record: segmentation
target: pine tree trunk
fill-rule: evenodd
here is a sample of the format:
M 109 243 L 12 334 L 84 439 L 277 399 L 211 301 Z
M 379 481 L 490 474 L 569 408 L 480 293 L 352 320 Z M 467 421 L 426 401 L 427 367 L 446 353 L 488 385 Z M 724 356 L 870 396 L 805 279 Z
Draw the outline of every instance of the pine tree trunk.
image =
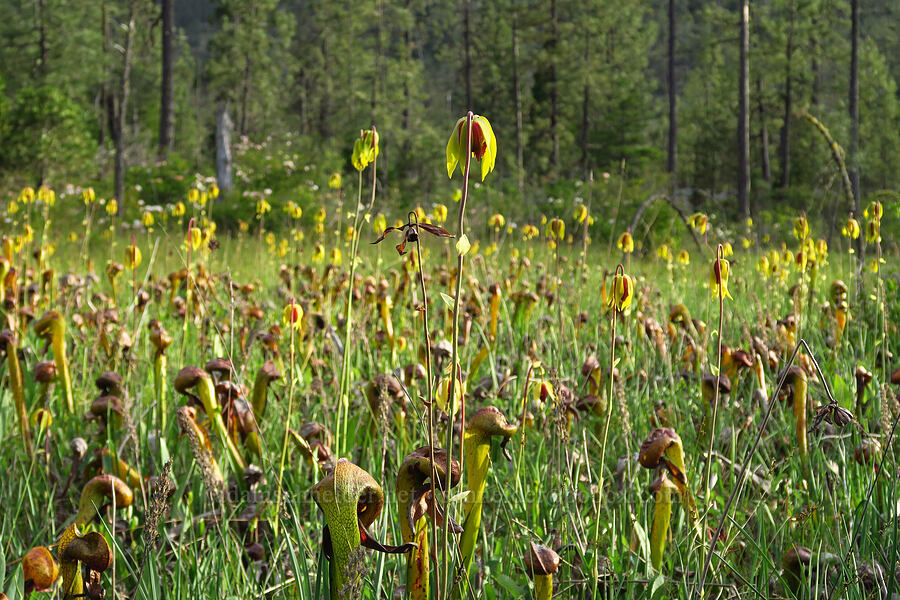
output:
M 790 186 L 790 129 L 793 109 L 792 102 L 792 64 L 795 12 L 792 4 L 785 56 L 786 60 L 784 92 L 784 104 L 783 121 L 780 133 L 779 158 L 781 173 L 779 187 L 784 188 Z
M 675 69 L 675 47 L 676 23 L 675 0 L 669 0 L 668 7 L 668 49 L 667 54 L 668 61 L 667 84 L 669 117 L 668 142 L 668 155 L 667 170 L 674 177 L 677 167 L 677 103 Z
M 850 138 L 848 162 L 850 169 L 850 177 L 854 200 L 853 211 L 858 216 L 860 212 L 860 184 L 859 161 L 859 0 L 851 0 L 851 51 L 849 101 L 850 123 Z
M 750 189 L 749 138 L 749 0 L 742 0 L 741 7 L 740 32 L 739 101 L 738 132 L 738 203 L 738 211 L 741 217 L 745 219 L 750 218 L 749 193 Z
M 136 0 L 132 0 L 129 4 L 129 11 L 123 57 L 123 67 L 119 97 L 116 109 L 115 148 L 115 172 L 114 179 L 115 197 L 119 204 L 119 212 L 124 206 L 124 194 L 126 165 L 125 160 L 125 136 L 127 111 L 130 95 L 130 79 L 135 32 L 135 22 Z
M 581 157 L 582 179 L 586 180 L 589 172 L 589 141 L 590 119 L 590 99 L 591 101 L 589 80 L 586 76 L 583 88 L 581 128 L 580 126 L 579 138 L 581 150 Z M 583 58 L 583 63 L 585 66 L 589 64 L 590 52 L 590 33 L 587 34 L 585 42 L 585 48 Z
M 551 102 L 550 123 L 552 142 L 551 171 L 554 177 L 558 177 L 560 149 L 560 139 L 558 127 L 559 114 L 558 103 L 557 50 L 559 32 L 558 27 L 558 21 L 557 0 L 551 0 L 551 38 L 548 46 L 551 61 L 550 76 L 550 98 Z
M 512 55 L 514 103 L 516 122 L 516 155 L 517 177 L 517 185 L 520 196 L 524 191 L 524 147 L 523 124 L 523 116 L 519 69 L 519 49 L 518 26 L 518 14 L 513 12 L 512 23 Z
M 162 35 L 160 120 L 159 131 L 159 142 L 158 153 L 160 160 L 165 160 L 173 147 L 174 139 L 174 78 L 173 67 L 174 61 L 173 48 L 174 26 L 174 0 L 162 0 L 161 7 Z
M 756 86 L 760 127 L 760 156 L 762 167 L 762 175 L 765 182 L 771 185 L 771 169 L 769 151 L 769 136 L 767 124 L 765 108 L 763 99 L 761 78 L 756 77 Z

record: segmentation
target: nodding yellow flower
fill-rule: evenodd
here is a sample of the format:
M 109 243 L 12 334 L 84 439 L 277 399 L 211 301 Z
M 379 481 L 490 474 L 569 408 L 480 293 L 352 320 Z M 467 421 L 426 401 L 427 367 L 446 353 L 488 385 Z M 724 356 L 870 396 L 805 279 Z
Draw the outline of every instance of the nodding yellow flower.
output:
M 869 269 L 874 273 L 879 273 L 880 264 L 884 264 L 886 262 L 884 258 L 873 258 L 869 264 Z
M 733 248 L 730 242 L 725 242 L 722 244 L 723 248 L 723 257 L 728 257 L 733 255 Z
M 342 255 L 340 249 L 336 247 L 334 247 L 331 252 L 330 259 L 331 264 L 336 265 L 340 265 L 342 261 Z
M 304 233 L 302 229 L 296 229 L 292 230 L 292 236 L 293 240 L 297 242 L 301 242 L 303 241 L 305 237 Z
M 24 243 L 31 243 L 34 238 L 34 230 L 31 225 L 27 224 L 24 227 L 24 232 L 23 239 Z
M 314 228 L 314 232 L 317 234 L 322 234 L 324 231 L 324 224 L 322 223 L 315 223 Z
M 815 248 L 817 259 L 820 263 L 824 263 L 827 258 L 828 254 L 828 248 L 827 243 L 825 239 L 818 239 L 815 244 Z
M 285 239 L 281 239 L 278 244 L 276 253 L 277 257 L 282 258 L 286 256 L 289 250 L 289 242 Z
M 752 228 L 754 223 L 752 218 L 750 217 L 748 217 L 745 222 L 747 227 L 750 228 Z
M 82 189 L 81 197 L 83 201 L 86 206 L 92 204 L 96 198 L 94 190 L 92 187 L 89 187 L 83 190 Z
M 499 213 L 494 213 L 489 219 L 488 223 L 491 228 L 498 230 L 504 227 L 506 222 L 504 216 Z
M 140 220 L 144 226 L 148 228 L 153 226 L 155 222 L 155 218 L 152 212 L 147 211 L 143 212 Z
M 728 288 L 728 281 L 730 270 L 729 260 L 723 259 L 714 260 L 712 266 L 709 280 L 711 293 L 714 297 L 718 297 L 720 289 L 723 296 L 733 300 Z
M 54 191 L 46 185 L 41 185 L 37 192 L 37 198 L 43 203 L 49 206 L 53 206 L 56 200 L 56 196 Z
M 12 215 L 16 214 L 19 210 L 19 204 L 14 200 L 10 200 L 7 204 L 7 214 Z
M 703 236 L 707 232 L 708 226 L 708 217 L 706 214 L 698 212 L 689 217 L 687 223 L 694 229 Z
M 141 264 L 142 256 L 140 249 L 135 245 L 129 245 L 125 249 L 123 262 L 126 269 L 135 269 Z
M 677 262 L 683 265 L 688 265 L 690 262 L 690 257 L 689 253 L 686 249 L 682 249 L 677 256 Z
M 558 218 L 554 218 L 548 221 L 546 234 L 548 238 L 556 243 L 565 239 L 565 224 L 563 220 Z
M 433 220 L 436 224 L 441 225 L 445 223 L 448 215 L 448 211 L 447 207 L 443 204 L 438 204 L 433 208 L 432 215 Z
M 171 213 L 173 217 L 180 217 L 186 214 L 186 206 L 182 201 L 178 201 L 173 205 L 171 209 Z
M 298 206 L 295 202 L 290 201 L 284 206 L 284 210 L 292 219 L 298 219 L 302 217 L 302 208 Z
M 863 214 L 866 219 L 875 219 L 880 221 L 883 216 L 883 206 L 881 202 L 877 201 L 872 201 L 868 205 Z
M 488 119 L 480 115 L 473 115 L 471 123 L 471 151 L 474 158 L 481 163 L 481 181 L 494 169 L 497 152 L 497 141 Z M 447 167 L 448 176 L 451 179 L 458 163 L 461 171 L 465 169 L 466 153 L 468 145 L 467 117 L 462 117 L 456 123 L 449 139 L 446 149 Z
M 413 211 L 416 215 L 419 222 L 426 222 L 426 213 L 421 205 L 417 205 Z
M 319 223 L 323 223 L 326 219 L 327 215 L 326 210 L 324 206 L 320 206 L 320 207 L 317 211 L 314 216 L 314 221 Z
M 18 197 L 18 202 L 25 204 L 32 204 L 35 200 L 35 191 L 30 185 L 22 189 Z
M 192 249 L 195 251 L 199 249 L 202 243 L 202 233 L 200 229 L 195 227 L 191 227 L 186 237 L 185 243 L 187 247 Z
M 77 242 L 78 240 L 78 234 L 74 232 L 70 232 L 68 235 L 68 241 L 73 242 Z
M 461 200 L 462 196 L 462 191 L 458 188 L 454 190 L 452 198 L 453 202 L 457 203 Z
M 200 191 L 195 188 L 191 188 L 188 192 L 187 196 L 188 202 L 193 203 L 197 203 L 200 199 Z
M 105 209 L 108 215 L 112 216 L 117 214 L 118 210 L 117 198 L 111 198 L 107 203 Z
M 771 239 L 769 234 L 764 234 L 761 239 L 764 244 L 768 244 L 770 242 L 770 238 Z
M 623 253 L 629 254 L 634 251 L 634 241 L 629 229 L 627 231 L 620 235 L 617 241 L 617 246 Z
M 484 254 L 485 256 L 489 256 L 497 251 L 498 247 L 496 243 L 494 242 L 493 242 L 485 249 Z
M 216 183 L 212 183 L 208 189 L 208 195 L 210 199 L 216 199 L 220 194 L 220 190 Z
M 249 223 L 246 222 L 242 220 L 238 220 L 239 231 L 244 232 L 248 232 L 249 230 Z
M 207 192 L 204 191 L 200 193 L 200 195 L 198 201 L 199 206 L 203 207 L 207 204 L 209 197 Z
M 858 221 L 854 218 L 850 217 L 843 226 L 841 230 L 842 235 L 850 239 L 858 239 L 860 234 L 860 226 Z
M 340 173 L 336 172 L 331 174 L 328 181 L 328 184 L 331 189 L 340 189 L 342 182 L 342 177 Z
M 807 238 L 810 234 L 810 230 L 807 218 L 806 218 L 805 214 L 796 218 L 794 222 L 793 232 L 795 237 L 801 241 Z
M 587 207 L 583 204 L 579 204 L 576 208 L 574 215 L 575 221 L 579 224 L 583 224 L 589 215 Z
M 274 246 L 276 240 L 275 235 L 273 232 L 267 232 L 264 238 L 265 243 L 270 246 Z
M 757 271 L 767 277 L 770 271 L 770 264 L 768 259 L 766 255 L 762 255 L 757 264 Z
M 323 262 L 325 258 L 325 249 L 323 243 L 317 243 L 314 248 L 313 252 L 313 256 L 312 258 L 313 262 Z
M 355 169 L 360 172 L 376 159 L 379 153 L 379 136 L 377 131 L 369 130 L 360 130 L 360 137 L 355 141 L 352 153 L 351 161 Z
M 657 257 L 664 260 L 668 263 L 672 263 L 673 257 L 670 249 L 667 244 L 663 244 L 657 249 L 656 253 Z
M 540 233 L 539 229 L 534 225 L 528 224 L 523 227 L 522 232 L 524 241 L 530 240 L 538 236 Z
M 348 225 L 345 230 L 344 237 L 347 242 L 352 241 L 354 237 L 355 233 L 355 229 L 353 225 Z
M 383 213 L 378 213 L 375 217 L 372 222 L 372 226 L 373 230 L 376 235 L 380 235 L 387 227 L 386 218 Z
M 263 216 L 271 211 L 271 206 L 269 202 L 264 199 L 259 199 L 256 204 L 256 213 L 259 218 Z
M 748 249 L 755 243 L 750 238 L 744 237 L 741 242 L 744 249 Z
M 286 328 L 300 329 L 302 325 L 302 320 L 304 316 L 304 309 L 298 304 L 293 302 L 284 307 L 282 317 L 283 323 Z
M 612 294 L 608 300 L 608 305 L 615 308 L 618 312 L 624 312 L 629 308 L 633 301 L 635 286 L 635 281 L 633 277 L 624 273 L 616 274 L 613 279 L 612 290 Z
M 866 236 L 866 241 L 869 243 L 880 243 L 882 239 L 880 233 L 880 219 L 876 218 L 870 218 L 867 223 Z

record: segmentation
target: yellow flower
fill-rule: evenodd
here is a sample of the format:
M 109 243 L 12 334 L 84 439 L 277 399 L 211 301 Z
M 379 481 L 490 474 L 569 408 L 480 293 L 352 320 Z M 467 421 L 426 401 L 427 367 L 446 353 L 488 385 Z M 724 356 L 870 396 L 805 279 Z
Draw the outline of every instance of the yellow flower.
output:
M 753 244 L 753 240 L 750 239 L 746 237 L 745 237 L 741 239 L 742 247 L 745 249 L 749 249 Z
M 880 243 L 882 238 L 880 234 L 880 220 L 876 218 L 870 218 L 867 223 L 866 240 L 869 243 Z
M 89 205 L 93 203 L 96 199 L 94 190 L 91 186 L 82 191 L 81 197 L 85 205 Z
M 488 223 L 490 227 L 498 230 L 505 226 L 506 221 L 503 215 L 499 213 L 494 213 L 489 219 Z
M 854 218 L 850 217 L 843 226 L 841 230 L 842 235 L 850 239 L 858 239 L 860 234 L 860 226 L 858 221 Z
M 686 249 L 682 249 L 679 253 L 677 257 L 677 262 L 683 265 L 688 265 L 690 261 L 690 257 L 689 253 Z
M 154 225 L 155 221 L 155 218 L 152 212 L 146 211 L 142 212 L 141 221 L 144 226 L 148 228 Z
M 208 195 L 210 199 L 216 199 L 220 194 L 220 190 L 216 183 L 212 183 L 208 189 Z
M 313 255 L 313 259 L 312 257 L 313 262 L 320 262 L 324 261 L 325 255 L 325 249 L 322 243 L 317 243 L 314 248 Z
M 142 256 L 140 249 L 135 245 L 131 245 L 125 248 L 124 257 L 124 266 L 128 269 L 135 269 L 141 264 Z
M 239 227 L 239 231 L 244 232 L 248 232 L 249 230 L 249 223 L 246 222 L 242 220 L 239 220 L 238 223 Z
M 714 297 L 718 297 L 721 289 L 721 295 L 733 300 L 733 298 L 728 290 L 728 282 L 730 267 L 728 260 L 724 259 L 718 259 L 713 262 L 709 280 L 711 293 Z
M 324 224 L 319 222 L 314 225 L 314 232 L 317 234 L 322 234 L 324 231 Z
M 325 220 L 327 215 L 325 207 L 321 206 L 317 211 L 314 217 L 314 221 L 322 224 Z
M 196 251 L 199 249 L 202 243 L 202 234 L 199 228 L 191 227 L 186 238 L 186 246 Z
M 46 185 L 42 185 L 38 190 L 37 195 L 38 199 L 43 203 L 49 206 L 53 206 L 56 200 L 56 196 L 54 191 Z
M 446 221 L 448 215 L 448 211 L 447 207 L 443 204 L 438 204 L 433 208 L 432 215 L 433 219 L 436 224 L 441 225 Z
M 186 212 L 186 206 L 182 201 L 178 201 L 173 205 L 171 209 L 171 213 L 173 217 L 179 217 L 183 216 Z
M 689 217 L 687 223 L 694 229 L 703 236 L 705 234 L 708 228 L 708 216 L 703 213 L 698 212 Z
M 453 202 L 457 203 L 461 200 L 462 196 L 462 191 L 458 188 L 454 190 L 452 198 Z
M 863 214 L 866 219 L 873 219 L 880 220 L 883 216 L 883 205 L 878 201 L 872 201 L 868 205 Z
M 264 238 L 265 243 L 270 246 L 274 246 L 276 238 L 275 239 L 275 234 L 272 232 L 267 232 Z
M 361 171 L 366 168 L 369 164 L 375 160 L 379 153 L 379 136 L 377 132 L 370 129 L 360 132 L 360 137 L 355 141 L 353 149 L 351 162 L 357 171 Z
M 827 243 L 825 239 L 818 239 L 815 244 L 815 249 L 818 261 L 823 263 L 826 259 L 828 254 L 828 248 Z
M 331 264 L 336 265 L 340 265 L 342 261 L 342 256 L 341 252 L 339 248 L 336 247 L 332 249 L 330 259 Z
M 798 240 L 802 240 L 806 239 L 809 235 L 810 231 L 809 225 L 807 219 L 805 215 L 801 215 L 801 216 L 795 219 L 794 224 L 793 231 L 794 235 Z
M 497 142 L 489 121 L 485 117 L 478 115 L 473 115 L 471 123 L 471 153 L 481 164 L 481 181 L 494 169 L 497 152 Z M 466 152 L 469 143 L 467 127 L 467 117 L 463 117 L 457 121 L 452 132 L 446 148 L 447 167 L 448 177 L 452 178 L 453 173 L 459 163 L 461 171 L 465 168 Z
M 879 273 L 880 264 L 884 264 L 886 262 L 884 258 L 879 259 L 874 257 L 869 264 L 869 269 L 874 273 Z
M 331 189 L 340 189 L 342 182 L 342 177 L 340 173 L 336 172 L 329 177 L 328 184 Z
M 733 255 L 733 248 L 730 242 L 724 242 L 723 245 L 723 257 L 728 257 Z
M 624 312 L 631 305 L 634 296 L 635 282 L 633 277 L 624 273 L 614 275 L 612 290 L 612 294 L 608 300 L 608 305 L 615 308 L 618 312 Z
M 198 189 L 193 188 L 188 191 L 187 198 L 189 203 L 197 203 L 200 199 L 200 193 Z
M 620 235 L 617 241 L 617 246 L 623 253 L 629 254 L 634 251 L 634 241 L 629 229 L 627 231 Z
M 77 242 L 78 240 L 78 234 L 74 232 L 70 232 L 68 235 L 68 241 L 73 242 Z
M 673 257 L 670 249 L 668 245 L 664 244 L 657 249 L 656 253 L 657 257 L 666 261 L 667 262 L 672 262 Z
M 347 242 L 352 241 L 355 234 L 355 229 L 353 225 L 348 225 L 345 230 L 344 237 Z
M 118 212 L 118 207 L 116 198 L 111 198 L 107 203 L 105 209 L 108 215 L 113 216 Z
M 256 213 L 259 218 L 263 216 L 271 211 L 271 206 L 267 200 L 263 199 L 259 199 L 256 204 Z
M 298 304 L 293 302 L 284 307 L 282 317 L 284 326 L 288 328 L 300 329 L 302 325 L 302 320 L 304 316 L 304 309 Z
M 524 241 L 530 240 L 538 236 L 540 233 L 539 229 L 534 225 L 529 224 L 524 226 L 522 230 L 523 238 Z
M 565 222 L 558 218 L 549 219 L 547 226 L 546 234 L 552 241 L 557 242 L 565 239 Z
M 304 233 L 302 229 L 296 229 L 292 231 L 292 236 L 293 240 L 297 242 L 301 242 L 303 241 L 305 237 Z
M 19 204 L 14 200 L 10 200 L 7 204 L 7 214 L 12 215 L 16 214 L 19 210 Z
M 29 186 L 22 189 L 18 197 L 18 201 L 23 204 L 29 204 L 35 202 L 35 192 L 33 188 Z
M 770 265 L 767 256 L 763 255 L 760 258 L 757 264 L 757 270 L 765 276 L 768 276 L 770 269 Z
M 574 215 L 574 218 L 577 223 L 582 224 L 588 217 L 588 211 L 587 207 L 583 204 L 579 204 L 576 208 Z
M 372 222 L 372 226 L 373 230 L 376 235 L 381 235 L 387 227 L 386 218 L 383 213 L 378 213 L 375 217 Z

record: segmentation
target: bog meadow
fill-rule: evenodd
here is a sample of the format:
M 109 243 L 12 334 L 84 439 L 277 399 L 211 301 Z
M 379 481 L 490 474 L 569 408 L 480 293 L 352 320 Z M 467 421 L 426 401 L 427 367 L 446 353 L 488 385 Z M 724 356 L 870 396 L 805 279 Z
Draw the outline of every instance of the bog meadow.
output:
M 737 0 L 653 3 L 600 0 L 199 0 L 187 4 L 168 0 L 0 2 L 0 506 L 0 599 L 517 599 L 900 598 L 899 344 L 900 124 L 900 5 L 886 0 Z

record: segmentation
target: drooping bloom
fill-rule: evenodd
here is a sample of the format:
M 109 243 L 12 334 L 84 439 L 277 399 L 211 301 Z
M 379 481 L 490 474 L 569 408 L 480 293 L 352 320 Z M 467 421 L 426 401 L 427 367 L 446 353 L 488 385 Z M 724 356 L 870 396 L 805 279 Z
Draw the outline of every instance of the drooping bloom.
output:
M 301 327 L 304 314 L 303 308 L 298 304 L 292 302 L 284 307 L 282 318 L 284 326 L 290 328 L 298 329 Z
M 850 239 L 858 239 L 860 234 L 860 226 L 858 221 L 854 218 L 850 217 L 843 226 L 841 230 L 842 235 Z
M 494 213 L 489 219 L 488 223 L 490 227 L 495 229 L 499 229 L 504 227 L 506 222 L 504 216 L 499 213 Z
M 802 215 L 796 219 L 795 218 L 793 231 L 794 235 L 797 239 L 802 241 L 808 237 L 810 233 L 809 225 L 807 219 L 805 215 Z
M 688 218 L 688 224 L 700 234 L 703 235 L 705 234 L 708 228 L 708 217 L 706 214 L 698 212 Z
M 341 187 L 342 179 L 341 174 L 336 172 L 331 175 L 328 182 L 331 189 L 340 189 Z
M 690 257 L 689 253 L 686 249 L 682 249 L 677 256 L 677 260 L 680 264 L 684 265 L 688 265 L 690 262 Z
M 124 258 L 124 266 L 128 269 L 134 269 L 139 266 L 142 260 L 142 255 L 140 249 L 135 245 L 130 245 L 125 249 Z
M 360 132 L 360 137 L 355 141 L 352 154 L 351 161 L 354 167 L 358 171 L 362 171 L 378 156 L 379 150 L 379 134 L 371 128 Z
M 728 290 L 728 281 L 730 270 L 730 265 L 728 259 L 715 259 L 713 263 L 710 275 L 709 283 L 711 292 L 714 297 L 718 297 L 721 289 L 722 296 L 734 300 Z
M 583 204 L 579 204 L 576 208 L 574 215 L 574 218 L 577 223 L 582 224 L 589 216 L 587 207 Z
M 634 251 L 634 241 L 629 229 L 627 231 L 620 235 L 617 241 L 617 246 L 623 253 L 629 254 Z
M 494 169 L 497 152 L 497 142 L 490 123 L 486 118 L 480 115 L 473 115 L 471 123 L 472 138 L 471 143 L 471 151 L 475 159 L 481 163 L 481 181 Z M 459 163 L 461 171 L 465 168 L 466 150 L 468 146 L 467 131 L 467 117 L 462 117 L 457 122 L 452 132 L 446 148 L 447 167 L 448 177 L 452 178 L 453 173 Z
M 634 296 L 635 282 L 633 277 L 623 273 L 614 275 L 612 290 L 612 294 L 608 300 L 608 305 L 615 308 L 618 312 L 623 312 L 631 305 Z

